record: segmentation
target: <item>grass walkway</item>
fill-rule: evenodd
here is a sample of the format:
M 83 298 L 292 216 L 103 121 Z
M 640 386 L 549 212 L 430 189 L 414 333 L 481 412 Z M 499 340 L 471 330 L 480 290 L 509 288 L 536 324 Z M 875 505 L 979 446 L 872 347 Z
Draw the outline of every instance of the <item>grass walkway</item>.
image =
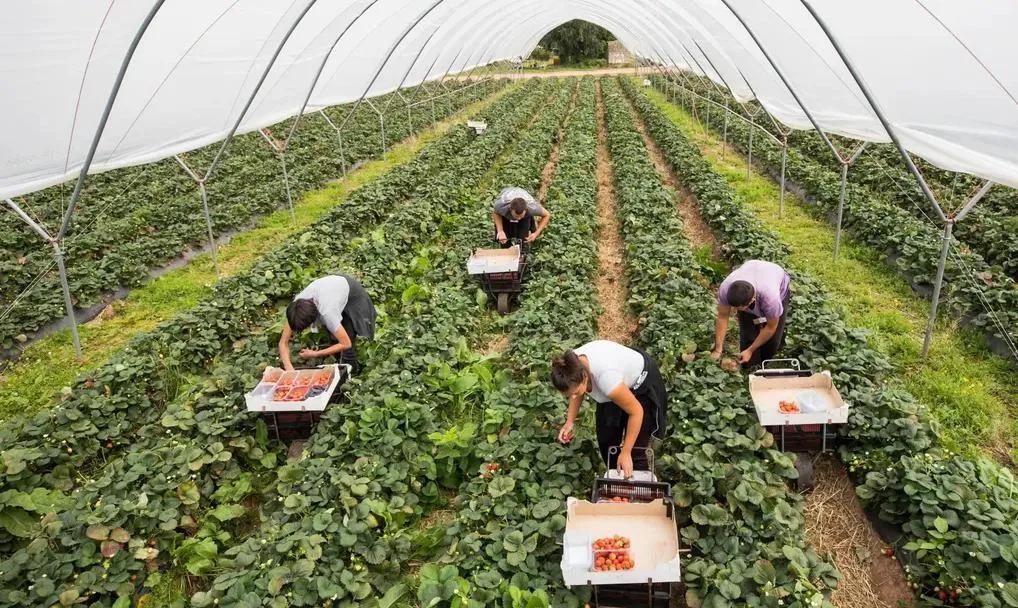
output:
M 27 348 L 21 359 L 0 375 L 0 423 L 16 415 L 29 415 L 49 406 L 55 396 L 81 373 L 97 367 L 115 355 L 137 334 L 149 330 L 178 313 L 194 306 L 201 299 L 210 294 L 216 278 L 210 255 L 204 254 L 194 258 L 181 268 L 170 272 L 130 292 L 126 299 L 114 303 L 115 316 L 107 320 L 98 319 L 78 326 L 84 359 L 75 359 L 69 330 L 58 332 L 38 341 Z M 311 224 L 345 200 L 352 191 L 415 157 L 427 142 L 433 141 L 459 122 L 481 110 L 510 89 L 506 87 L 502 91 L 468 106 L 421 133 L 393 146 L 384 158 L 369 161 L 348 175 L 347 179 L 307 193 L 294 203 L 296 221 L 291 221 L 289 211 L 284 209 L 262 218 L 255 227 L 239 234 L 218 249 L 219 264 L 223 278 L 242 271 L 289 236 Z
M 1013 466 L 1018 460 L 1018 393 L 1015 389 L 1016 375 L 1006 361 L 988 352 L 981 337 L 942 316 L 937 324 L 928 362 L 921 360 L 920 353 L 930 302 L 915 294 L 874 249 L 843 239 L 839 261 L 832 260 L 834 230 L 825 217 L 800 200 L 786 193 L 783 218 L 777 218 L 779 188 L 771 178 L 755 173 L 746 181 L 746 159 L 729 149 L 722 159 L 721 140 L 712 133 L 706 135 L 698 122 L 655 90 L 648 90 L 649 97 L 695 142 L 717 171 L 722 174 L 752 212 L 790 247 L 793 266 L 817 277 L 844 308 L 849 325 L 869 330 L 868 343 L 897 363 L 896 376 L 910 392 L 927 405 L 941 427 L 940 432 L 949 448 L 969 454 L 979 450 Z

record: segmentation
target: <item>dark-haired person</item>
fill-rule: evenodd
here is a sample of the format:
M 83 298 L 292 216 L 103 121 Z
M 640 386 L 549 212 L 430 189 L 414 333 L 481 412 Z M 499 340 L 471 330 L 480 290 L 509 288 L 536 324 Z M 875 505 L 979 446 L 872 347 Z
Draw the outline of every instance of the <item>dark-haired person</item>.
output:
M 589 394 L 596 404 L 596 436 L 602 459 L 608 465 L 609 447 L 620 446 L 617 466 L 628 479 L 634 470 L 649 470 L 646 455 L 642 449 L 634 456 L 633 447 L 644 448 L 649 446 L 652 436 L 660 438 L 664 436 L 667 422 L 667 392 L 661 375 L 656 364 L 646 353 L 608 340 L 595 340 L 553 359 L 551 373 L 552 384 L 568 401 L 567 417 L 558 435 L 559 442 L 567 443 L 572 439 L 574 426 L 582 401 Z
M 496 240 L 504 246 L 514 240 L 531 243 L 538 238 L 550 222 L 551 214 L 529 193 L 525 190 L 517 187 L 509 187 L 502 190 L 493 203 L 493 212 L 492 217 L 496 233 Z
M 738 360 L 746 367 L 760 364 L 764 360 L 773 358 L 784 343 L 785 324 L 790 300 L 790 276 L 780 265 L 760 260 L 748 260 L 729 274 L 720 286 L 717 299 L 717 315 L 715 323 L 715 340 L 712 355 L 715 359 L 721 356 L 730 315 L 733 309 L 737 311 L 740 335 L 740 352 Z
M 311 326 L 314 332 L 324 328 L 333 345 L 320 350 L 305 348 L 298 353 L 301 358 L 310 359 L 336 356 L 340 363 L 350 364 L 355 372 L 360 370 L 356 355 L 356 340 L 360 335 L 371 340 L 374 336 L 376 312 L 369 295 L 357 279 L 346 275 L 328 275 L 314 281 L 301 291 L 287 307 L 285 324 L 279 343 L 279 355 L 285 369 L 292 370 L 289 343 L 292 335 L 300 333 Z

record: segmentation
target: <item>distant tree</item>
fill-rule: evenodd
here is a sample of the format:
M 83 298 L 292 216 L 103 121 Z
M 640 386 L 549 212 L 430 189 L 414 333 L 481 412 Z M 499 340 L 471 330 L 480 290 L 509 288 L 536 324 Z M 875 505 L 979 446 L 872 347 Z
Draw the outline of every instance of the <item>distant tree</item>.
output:
M 607 43 L 616 39 L 609 31 L 599 26 L 583 20 L 571 20 L 559 26 L 547 34 L 540 42 L 540 46 L 550 50 L 559 55 L 561 63 L 568 64 L 579 63 L 585 60 L 598 59 L 605 59 L 607 55 Z

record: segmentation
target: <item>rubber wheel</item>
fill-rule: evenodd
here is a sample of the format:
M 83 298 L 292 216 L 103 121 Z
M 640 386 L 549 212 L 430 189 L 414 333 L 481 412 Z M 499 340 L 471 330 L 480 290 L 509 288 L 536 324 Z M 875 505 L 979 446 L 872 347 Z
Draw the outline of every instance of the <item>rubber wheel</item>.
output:
M 497 294 L 496 306 L 499 313 L 503 315 L 508 314 L 509 310 L 509 293 L 504 292 Z
M 796 458 L 795 467 L 799 474 L 797 481 L 797 490 L 802 493 L 812 490 L 813 486 L 813 460 L 809 454 L 802 453 L 798 453 Z

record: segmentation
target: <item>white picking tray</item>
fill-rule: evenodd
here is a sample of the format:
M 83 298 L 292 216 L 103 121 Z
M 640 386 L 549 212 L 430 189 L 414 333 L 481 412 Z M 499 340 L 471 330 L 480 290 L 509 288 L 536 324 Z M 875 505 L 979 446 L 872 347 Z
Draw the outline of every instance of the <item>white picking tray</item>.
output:
M 273 395 L 276 383 L 261 382 L 251 391 L 245 395 L 247 410 L 260 413 L 285 412 L 320 412 L 325 410 L 333 393 L 344 376 L 341 372 L 341 367 L 347 368 L 345 376 L 349 376 L 350 370 L 348 365 L 331 364 L 308 370 L 295 370 L 299 373 L 313 374 L 323 369 L 332 369 L 332 378 L 331 382 L 322 393 L 314 397 L 300 401 L 273 401 Z
M 649 503 L 595 503 L 570 497 L 567 501 L 567 518 L 564 538 L 570 541 L 571 550 L 563 552 L 561 568 L 566 586 L 587 585 L 607 585 L 655 582 L 677 582 L 682 580 L 676 519 L 668 516 L 668 507 L 661 498 Z M 632 570 L 597 572 L 591 570 L 589 558 L 584 558 L 577 542 L 587 542 L 586 553 L 591 553 L 589 544 L 593 539 L 616 535 L 628 537 L 631 543 L 630 550 L 635 566 Z
M 521 251 L 518 244 L 508 248 L 488 249 L 476 249 L 467 262 L 467 270 L 470 275 L 504 272 L 515 272 L 519 270 L 521 258 Z
M 819 424 L 844 424 L 848 421 L 849 404 L 845 403 L 833 382 L 830 372 L 814 373 L 807 377 L 785 376 L 772 376 L 752 374 L 749 377 L 749 390 L 761 426 Z M 825 403 L 826 407 L 825 411 L 811 412 L 784 413 L 779 410 L 780 401 L 795 401 L 796 395 L 807 390 L 813 390 Z

